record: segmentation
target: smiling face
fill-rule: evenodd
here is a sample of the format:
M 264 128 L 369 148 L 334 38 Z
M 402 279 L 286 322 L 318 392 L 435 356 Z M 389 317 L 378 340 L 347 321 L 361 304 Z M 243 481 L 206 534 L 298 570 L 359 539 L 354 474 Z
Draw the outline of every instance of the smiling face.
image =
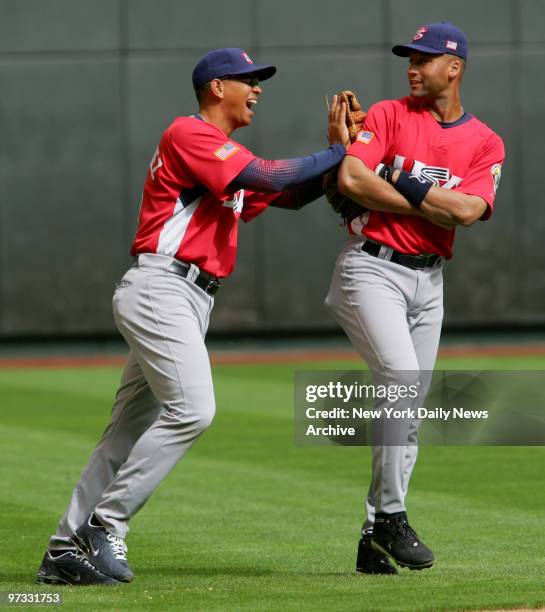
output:
M 241 77 L 226 77 L 221 80 L 223 87 L 224 96 L 222 102 L 223 109 L 228 119 L 233 126 L 233 129 L 249 125 L 252 121 L 254 113 L 254 109 L 262 92 L 258 79 L 253 75 Z
M 205 120 L 217 126 L 228 136 L 238 128 L 250 125 L 252 121 L 255 107 L 262 92 L 259 82 L 255 75 L 246 74 L 238 76 L 227 76 L 214 79 L 199 88 L 196 93 L 199 101 L 199 112 Z
M 463 69 L 463 63 L 461 59 L 455 56 L 448 54 L 437 55 L 414 51 L 409 55 L 409 67 L 407 71 L 411 95 L 418 98 L 423 98 L 436 99 L 445 96 L 454 82 L 459 82 Z

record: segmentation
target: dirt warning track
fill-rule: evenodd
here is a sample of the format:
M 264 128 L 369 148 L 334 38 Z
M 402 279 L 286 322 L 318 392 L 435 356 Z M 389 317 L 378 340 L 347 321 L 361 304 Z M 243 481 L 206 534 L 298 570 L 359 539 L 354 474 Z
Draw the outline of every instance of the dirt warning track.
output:
M 362 360 L 353 350 L 321 350 L 317 349 L 269 350 L 217 351 L 211 351 L 211 361 L 213 365 L 233 365 L 297 363 L 331 361 L 351 361 L 358 362 Z M 0 358 L 0 368 L 4 369 L 35 368 L 67 368 L 90 367 L 119 367 L 125 364 L 126 355 L 113 355 L 95 354 L 93 355 L 61 355 L 22 357 L 6 357 Z M 460 345 L 443 347 L 439 351 L 439 357 L 453 358 L 478 357 L 520 357 L 545 356 L 545 344 L 491 344 L 487 345 Z

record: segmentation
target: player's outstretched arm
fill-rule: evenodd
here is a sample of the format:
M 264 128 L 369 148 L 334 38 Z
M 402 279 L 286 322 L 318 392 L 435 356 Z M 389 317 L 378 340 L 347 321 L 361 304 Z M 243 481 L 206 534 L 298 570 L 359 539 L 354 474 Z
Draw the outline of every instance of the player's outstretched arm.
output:
M 280 192 L 289 187 L 314 179 L 339 164 L 345 154 L 345 148 L 338 143 L 322 151 L 304 157 L 280 160 L 267 160 L 256 158 L 240 172 L 230 185 L 232 190 L 247 189 L 263 192 Z
M 340 101 L 339 96 L 335 95 L 328 113 L 328 140 L 330 145 L 327 149 L 303 157 L 288 159 L 273 160 L 255 159 L 241 171 L 231 184 L 231 189 L 235 191 L 243 188 L 265 192 L 280 192 L 290 187 L 311 181 L 337 166 L 345 156 L 346 148 L 350 143 L 349 133 L 346 124 L 346 105 Z

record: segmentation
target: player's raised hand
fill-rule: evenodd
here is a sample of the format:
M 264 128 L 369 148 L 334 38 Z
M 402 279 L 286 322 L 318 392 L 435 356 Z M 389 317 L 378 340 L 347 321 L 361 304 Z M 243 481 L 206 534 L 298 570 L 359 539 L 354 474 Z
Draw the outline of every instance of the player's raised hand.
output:
M 341 102 L 340 97 L 334 94 L 328 114 L 328 140 L 330 145 L 340 144 L 347 148 L 350 144 L 349 132 L 346 123 L 346 115 L 347 109 L 345 103 Z

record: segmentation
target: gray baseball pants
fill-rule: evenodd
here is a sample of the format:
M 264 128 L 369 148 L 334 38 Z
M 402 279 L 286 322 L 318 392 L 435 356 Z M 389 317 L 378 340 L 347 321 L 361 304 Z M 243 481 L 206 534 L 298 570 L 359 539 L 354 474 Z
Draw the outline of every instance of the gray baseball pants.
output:
M 192 282 L 171 272 L 172 258 L 163 255 L 140 255 L 138 267 L 130 268 L 118 285 L 113 298 L 113 310 L 117 327 L 129 345 L 130 352 L 112 410 L 111 421 L 94 450 L 74 490 L 68 507 L 52 539 L 54 545 L 70 536 L 92 511 L 104 526 L 117 536 L 126 537 L 129 519 L 137 513 L 160 483 L 212 422 L 215 412 L 215 402 L 209 358 L 204 342 L 214 299 Z M 197 274 L 199 269 L 192 267 L 192 273 Z
M 433 370 L 438 348 L 443 314 L 442 264 L 423 270 L 413 270 L 361 251 L 365 238 L 361 237 L 349 237 L 337 260 L 325 304 L 377 379 L 381 377 L 395 378 L 395 371 L 403 371 L 404 384 L 408 382 L 407 375 L 414 371 L 415 381 L 420 383 L 419 401 L 426 395 L 431 379 L 429 372 Z M 372 527 L 376 512 L 394 513 L 405 510 L 405 499 L 411 474 L 416 460 L 419 420 L 406 421 L 405 438 L 399 445 L 372 446 L 372 477 L 366 501 L 367 519 L 363 528 Z M 376 408 L 382 408 L 385 400 L 377 400 Z M 380 254 L 388 258 L 388 250 L 384 247 Z

